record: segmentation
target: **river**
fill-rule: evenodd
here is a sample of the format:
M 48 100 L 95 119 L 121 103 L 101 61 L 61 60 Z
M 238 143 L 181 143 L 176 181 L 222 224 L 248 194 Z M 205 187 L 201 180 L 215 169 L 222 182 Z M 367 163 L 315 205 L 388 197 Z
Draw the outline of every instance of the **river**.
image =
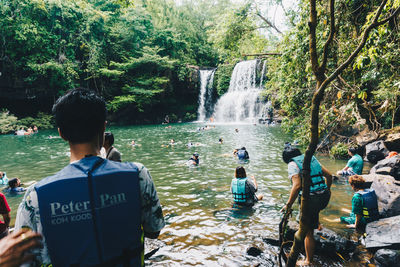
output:
M 172 124 L 170 128 L 163 125 L 113 127 L 109 129 L 115 134 L 115 146 L 122 154 L 123 161 L 135 161 L 143 163 L 150 171 L 157 189 L 166 221 L 166 227 L 162 230 L 159 240 L 153 246 L 161 246 L 160 250 L 145 263 L 154 266 L 251 266 L 260 263 L 273 266 L 276 264 L 276 249 L 263 242 L 263 237 L 278 238 L 278 226 L 281 216 L 279 211 L 287 200 L 291 184 L 287 176 L 287 165 L 281 160 L 281 152 L 285 141 L 290 141 L 290 137 L 282 132 L 281 127 L 267 127 L 263 125 L 214 125 L 208 130 L 197 130 L 205 124 L 188 123 L 184 124 Z M 41 179 L 56 172 L 68 164 L 69 149 L 67 143 L 60 138 L 48 138 L 57 135 L 56 130 L 41 131 L 33 136 L 18 136 L 6 135 L 0 136 L 1 151 L 0 170 L 6 171 L 9 178 L 18 177 L 24 182 Z M 250 156 L 250 161 L 244 165 L 248 175 L 254 175 L 259 185 L 259 193 L 264 194 L 264 199 L 249 210 L 244 211 L 232 209 L 232 197 L 229 190 L 235 167 L 240 165 L 232 155 L 233 149 L 246 146 Z M 324 226 L 337 231 L 346 231 L 344 225 L 330 221 L 343 215 L 342 208 L 350 209 L 352 192 L 348 185 L 335 182 L 332 187 L 332 196 L 329 206 L 321 214 L 321 222 Z M 317 157 L 327 168 L 335 172 L 344 166 L 346 162 L 341 160 L 333 160 L 326 157 Z M 5 194 L 12 209 L 13 224 L 22 195 L 14 196 Z M 256 246 L 267 252 L 260 259 L 246 255 L 246 249 L 252 246 Z M 200 153 L 200 167 L 189 167 L 185 164 L 194 151 Z M 189 148 L 185 145 L 192 141 L 196 146 Z M 138 145 L 133 147 L 129 144 L 134 139 Z M 172 138 L 177 143 L 172 146 L 168 145 Z M 218 138 L 223 138 L 223 144 L 218 143 Z M 338 267 L 343 264 L 335 263 Z

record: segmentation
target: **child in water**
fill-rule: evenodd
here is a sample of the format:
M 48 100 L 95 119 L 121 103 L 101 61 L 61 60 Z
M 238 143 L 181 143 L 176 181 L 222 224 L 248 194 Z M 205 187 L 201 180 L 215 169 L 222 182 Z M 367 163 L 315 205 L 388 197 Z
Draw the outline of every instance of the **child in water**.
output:
M 11 193 L 17 193 L 26 191 L 26 188 L 22 187 L 21 188 L 21 183 L 19 178 L 11 178 L 8 183 L 9 187 L 4 191 Z
M 7 185 L 9 180 L 8 179 L 6 173 L 7 172 L 0 172 L 0 186 L 5 185 Z
M 235 204 L 246 206 L 253 206 L 255 202 L 257 202 L 263 199 L 263 194 L 256 195 L 257 189 L 258 191 L 258 186 L 255 177 L 251 175 L 251 179 L 247 178 L 246 172 L 243 166 L 238 166 L 235 171 L 235 178 L 232 179 L 231 188 L 231 192 L 232 192 Z

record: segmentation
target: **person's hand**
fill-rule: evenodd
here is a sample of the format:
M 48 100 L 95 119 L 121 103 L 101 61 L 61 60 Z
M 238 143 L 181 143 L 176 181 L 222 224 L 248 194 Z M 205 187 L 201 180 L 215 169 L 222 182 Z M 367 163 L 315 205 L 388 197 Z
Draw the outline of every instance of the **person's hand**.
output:
M 346 225 L 346 227 L 352 229 L 356 228 L 356 225 L 354 224 L 348 224 L 350 225 Z
M 34 259 L 34 255 L 28 251 L 29 250 L 42 247 L 41 239 L 41 235 L 30 230 L 26 229 L 22 229 L 7 236 L 0 240 L 0 266 L 4 267 L 8 267 L 19 266 L 24 263 L 28 262 Z
M 282 213 L 284 213 L 291 208 L 291 205 L 285 204 L 283 208 L 282 206 L 282 209 L 279 211 Z

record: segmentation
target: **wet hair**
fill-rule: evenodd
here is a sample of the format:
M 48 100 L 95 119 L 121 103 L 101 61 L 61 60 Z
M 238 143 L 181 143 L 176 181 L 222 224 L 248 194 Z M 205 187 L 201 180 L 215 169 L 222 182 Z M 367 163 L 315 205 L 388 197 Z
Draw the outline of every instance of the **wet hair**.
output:
M 246 172 L 243 166 L 240 166 L 236 168 L 235 173 L 235 177 L 238 178 L 243 178 L 247 177 Z
M 106 118 L 107 113 L 105 101 L 94 92 L 81 88 L 75 89 L 68 92 L 57 100 L 52 109 L 52 111 L 55 116 L 56 124 L 65 139 L 72 143 L 86 143 L 92 141 L 94 137 L 102 131 Z
M 239 150 L 247 150 L 245 149 L 247 148 L 243 147 Z
M 291 145 L 287 146 L 285 143 L 285 147 L 282 153 L 282 158 L 284 162 L 288 164 L 291 160 L 293 158 L 302 154 L 300 150 L 297 148 L 290 146 Z
M 366 182 L 364 178 L 362 176 L 358 175 L 352 175 L 354 176 L 350 176 L 348 181 L 350 185 L 354 186 L 355 188 L 359 189 L 363 188 L 365 182 Z
M 357 154 L 357 148 L 353 147 L 349 147 L 348 151 L 353 155 Z
M 14 188 L 17 187 L 18 182 L 18 178 L 13 178 L 9 180 L 8 183 L 8 184 L 10 188 Z
M 107 141 L 111 147 L 114 143 L 114 135 L 110 132 L 105 132 L 104 135 L 104 139 L 105 143 Z

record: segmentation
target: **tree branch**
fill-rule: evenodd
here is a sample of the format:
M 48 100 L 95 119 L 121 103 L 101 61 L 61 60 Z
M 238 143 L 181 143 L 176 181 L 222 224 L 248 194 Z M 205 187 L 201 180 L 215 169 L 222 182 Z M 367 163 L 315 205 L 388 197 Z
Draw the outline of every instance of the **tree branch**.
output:
M 316 0 L 310 0 L 310 17 L 309 26 L 310 30 L 309 43 L 310 55 L 312 67 L 312 69 L 315 74 L 318 73 L 319 64 L 318 63 L 318 57 L 316 45 L 316 33 L 317 19 L 316 4 Z
M 257 10 L 259 9 L 256 10 L 256 15 L 262 19 L 268 26 L 272 28 L 280 34 L 282 34 L 282 32 L 271 22 L 266 18 L 260 14 L 261 13 Z
M 357 47 L 349 57 L 326 79 L 323 82 L 316 93 L 318 95 L 323 94 L 325 89 L 330 83 L 332 81 L 337 78 L 338 75 L 346 68 L 350 65 L 356 56 L 357 56 L 364 46 L 367 40 L 372 29 L 373 29 L 383 24 L 384 23 L 380 23 L 384 21 L 386 22 L 396 15 L 399 9 L 399 8 L 390 16 L 378 23 L 378 19 L 381 14 L 383 9 L 387 2 L 387 0 L 383 0 L 381 4 L 376 13 L 372 22 L 364 31 L 361 41 Z
M 328 38 L 324 46 L 323 53 L 323 59 L 322 63 L 320 67 L 320 71 L 324 73 L 325 73 L 328 56 L 328 52 L 329 46 L 331 43 L 333 39 L 333 37 L 335 33 L 335 8 L 334 3 L 335 5 L 335 0 L 330 0 L 330 33 Z

